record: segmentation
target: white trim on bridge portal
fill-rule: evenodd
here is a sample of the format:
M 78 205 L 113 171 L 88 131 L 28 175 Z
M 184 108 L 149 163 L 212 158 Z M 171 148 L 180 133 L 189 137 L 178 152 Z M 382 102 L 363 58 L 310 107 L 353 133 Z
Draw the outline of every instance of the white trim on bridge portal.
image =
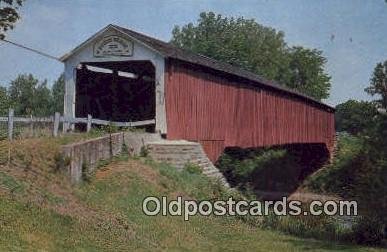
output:
M 156 103 L 155 128 L 156 132 L 163 134 L 167 133 L 165 98 L 164 76 L 165 64 L 165 59 L 161 54 L 150 48 L 136 39 L 120 31 L 113 26 L 109 25 L 94 35 L 72 51 L 61 58 L 65 65 L 64 75 L 65 79 L 64 115 L 64 116 L 75 118 L 75 104 L 76 90 L 75 86 L 76 82 L 76 70 L 78 65 L 85 62 L 109 62 L 132 61 L 136 61 L 140 60 L 149 61 L 155 66 L 155 87 Z M 94 57 L 94 43 L 107 36 L 111 36 L 115 35 L 123 37 L 133 42 L 133 54 L 130 56 L 120 56 L 98 57 Z M 66 129 L 70 126 L 64 123 L 64 128 Z

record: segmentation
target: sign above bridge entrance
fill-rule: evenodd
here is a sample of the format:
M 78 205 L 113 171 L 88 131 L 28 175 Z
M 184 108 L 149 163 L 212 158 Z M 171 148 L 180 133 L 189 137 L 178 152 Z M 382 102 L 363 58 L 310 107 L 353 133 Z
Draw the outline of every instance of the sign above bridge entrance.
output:
M 120 36 L 114 35 L 110 35 L 112 36 L 107 36 L 98 41 L 94 44 L 93 52 L 95 57 L 99 57 L 120 56 L 132 56 L 133 54 L 133 42 L 127 39 Z

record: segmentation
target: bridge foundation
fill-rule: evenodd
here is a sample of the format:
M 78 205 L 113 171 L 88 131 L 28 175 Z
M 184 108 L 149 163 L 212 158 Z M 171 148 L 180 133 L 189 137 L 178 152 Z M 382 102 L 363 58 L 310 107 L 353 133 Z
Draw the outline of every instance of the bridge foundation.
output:
M 218 179 L 225 187 L 230 187 L 226 179 L 220 171 L 215 167 L 206 154 L 203 149 L 201 144 L 196 142 L 192 142 L 183 140 L 160 140 L 162 141 L 150 142 L 147 144 L 148 150 L 148 155 L 154 160 L 160 162 L 165 162 L 170 164 L 174 166 L 179 170 L 183 169 L 186 164 L 190 163 L 198 165 L 202 170 L 203 174 L 211 178 Z

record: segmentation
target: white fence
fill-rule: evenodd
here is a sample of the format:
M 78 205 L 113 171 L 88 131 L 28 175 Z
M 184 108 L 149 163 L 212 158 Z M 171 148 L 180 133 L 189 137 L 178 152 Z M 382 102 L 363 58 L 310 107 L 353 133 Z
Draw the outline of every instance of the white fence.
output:
M 0 123 L 6 123 L 7 125 L 6 129 L 7 133 L 7 137 L 10 141 L 14 138 L 15 123 L 21 123 L 26 124 L 32 126 L 38 124 L 51 124 L 51 132 L 54 137 L 58 136 L 60 123 L 66 124 L 71 129 L 71 125 L 78 124 L 85 124 L 87 125 L 86 129 L 88 133 L 91 129 L 93 125 L 103 125 L 107 126 L 109 125 L 117 127 L 133 127 L 150 125 L 155 124 L 155 119 L 149 120 L 130 122 L 117 122 L 98 119 L 92 118 L 91 114 L 86 118 L 80 118 L 66 117 L 62 116 L 57 112 L 54 116 L 50 117 L 14 117 L 14 109 L 9 109 L 8 117 L 0 117 Z

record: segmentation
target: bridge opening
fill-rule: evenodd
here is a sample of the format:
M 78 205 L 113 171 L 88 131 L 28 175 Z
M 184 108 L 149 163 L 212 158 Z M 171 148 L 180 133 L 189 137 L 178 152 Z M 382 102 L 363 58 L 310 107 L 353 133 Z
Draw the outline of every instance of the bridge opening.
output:
M 223 173 L 232 187 L 238 187 L 243 191 L 253 193 L 257 196 L 263 199 L 277 200 L 294 192 L 310 174 L 322 167 L 329 159 L 329 152 L 325 144 L 296 144 L 277 146 L 266 148 L 252 148 L 244 149 L 236 147 L 228 147 L 215 164 Z
M 155 68 L 150 61 L 122 61 L 120 62 L 85 62 L 80 64 L 76 70 L 76 102 L 75 113 L 76 117 L 86 117 L 89 113 L 94 118 L 105 120 L 123 122 L 130 122 L 148 120 L 155 118 Z

